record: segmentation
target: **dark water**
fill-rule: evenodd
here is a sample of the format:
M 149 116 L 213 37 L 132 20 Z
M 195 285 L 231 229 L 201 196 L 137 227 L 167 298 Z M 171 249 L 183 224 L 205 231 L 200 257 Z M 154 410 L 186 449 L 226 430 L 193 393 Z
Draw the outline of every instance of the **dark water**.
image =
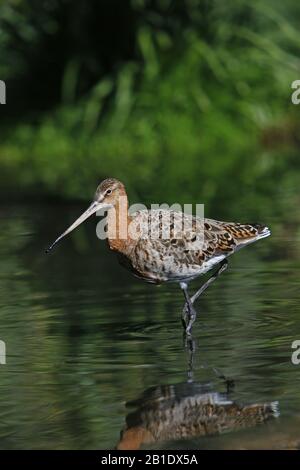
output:
M 300 248 L 299 231 L 296 226 L 284 231 L 275 220 L 268 221 L 273 229 L 273 236 L 246 248 L 232 258 L 229 269 L 207 292 L 197 305 L 198 317 L 193 333 L 193 341 L 185 345 L 180 320 L 183 298 L 176 285 L 156 287 L 138 281 L 118 265 L 116 258 L 95 235 L 95 220 L 89 222 L 61 244 L 51 256 L 44 255 L 43 250 L 81 211 L 81 207 L 34 206 L 29 207 L 0 206 L 0 322 L 0 339 L 6 343 L 6 365 L 0 365 L 0 445 L 2 449 L 104 449 L 122 446 L 171 449 L 240 448 L 300 448 L 300 366 L 291 364 L 292 342 L 300 338 Z M 195 289 L 203 281 L 199 279 L 192 284 Z

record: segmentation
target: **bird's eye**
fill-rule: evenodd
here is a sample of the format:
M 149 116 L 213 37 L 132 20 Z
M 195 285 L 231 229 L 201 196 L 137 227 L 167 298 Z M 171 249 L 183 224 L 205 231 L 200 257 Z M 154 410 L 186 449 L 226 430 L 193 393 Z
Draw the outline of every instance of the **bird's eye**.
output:
M 108 195 L 112 193 L 112 191 L 113 190 L 109 189 L 106 191 L 106 195 Z

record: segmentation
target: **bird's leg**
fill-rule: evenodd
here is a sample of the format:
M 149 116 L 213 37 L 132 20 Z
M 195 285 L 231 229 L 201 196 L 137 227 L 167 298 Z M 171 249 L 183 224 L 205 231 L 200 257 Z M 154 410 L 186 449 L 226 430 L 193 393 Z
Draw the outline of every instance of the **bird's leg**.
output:
M 191 335 L 190 335 L 186 337 L 186 345 L 188 349 L 189 353 L 188 372 L 187 371 L 188 382 L 193 382 L 193 375 L 194 357 L 196 349 L 195 341 L 193 339 Z
M 193 295 L 191 299 L 192 303 L 194 303 L 198 298 L 209 286 L 211 284 L 228 268 L 228 263 L 227 259 L 225 259 L 221 261 L 217 270 L 207 281 L 203 286 L 201 286 L 199 290 Z
M 186 331 L 187 325 L 187 323 L 189 315 L 189 304 L 187 300 L 189 297 L 187 290 L 187 285 L 184 283 L 180 283 L 180 286 L 184 293 L 185 299 L 186 300 L 185 307 L 187 307 L 183 309 L 181 318 L 183 327 Z
M 192 300 L 191 299 L 188 293 L 187 286 L 186 282 L 182 282 L 181 281 L 180 286 L 183 291 L 185 297 L 186 303 L 188 307 L 186 312 L 184 308 L 184 310 L 182 316 L 182 321 L 185 328 L 186 333 L 189 335 L 191 334 L 191 329 L 194 322 L 196 318 L 196 312 L 193 306 Z
M 221 261 L 217 270 L 200 288 L 190 299 L 193 305 L 194 303 L 198 298 L 215 280 L 227 269 L 228 265 L 228 261 L 225 259 Z M 188 302 L 186 302 L 183 313 L 183 318 L 189 308 Z

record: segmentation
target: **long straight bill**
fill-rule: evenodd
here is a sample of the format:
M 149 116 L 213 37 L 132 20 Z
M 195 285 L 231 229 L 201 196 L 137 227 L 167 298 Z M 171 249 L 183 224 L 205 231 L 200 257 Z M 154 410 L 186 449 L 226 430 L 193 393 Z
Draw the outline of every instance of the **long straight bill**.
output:
M 106 209 L 112 206 L 109 205 L 104 203 L 100 203 L 96 201 L 94 201 L 89 207 L 73 224 L 54 241 L 49 247 L 46 251 L 46 253 L 49 253 L 58 242 L 76 228 L 94 213 L 101 209 Z

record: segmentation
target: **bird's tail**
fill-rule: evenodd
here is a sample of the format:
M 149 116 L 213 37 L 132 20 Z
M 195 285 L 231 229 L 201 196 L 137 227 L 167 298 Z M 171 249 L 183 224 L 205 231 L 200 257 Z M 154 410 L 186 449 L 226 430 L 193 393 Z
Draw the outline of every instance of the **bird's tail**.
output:
M 272 401 L 274 402 L 269 403 L 268 407 L 273 417 L 278 418 L 280 415 L 279 402 L 277 401 Z
M 270 230 L 267 226 L 260 224 L 248 224 L 250 225 L 257 231 L 256 235 L 254 235 L 256 238 L 257 239 L 265 238 L 271 235 L 271 231 Z
M 253 223 L 249 224 L 231 223 L 223 223 L 224 229 L 228 231 L 232 235 L 236 242 L 241 243 L 250 243 L 259 239 L 267 237 L 271 234 L 270 229 L 266 226 L 261 224 Z

